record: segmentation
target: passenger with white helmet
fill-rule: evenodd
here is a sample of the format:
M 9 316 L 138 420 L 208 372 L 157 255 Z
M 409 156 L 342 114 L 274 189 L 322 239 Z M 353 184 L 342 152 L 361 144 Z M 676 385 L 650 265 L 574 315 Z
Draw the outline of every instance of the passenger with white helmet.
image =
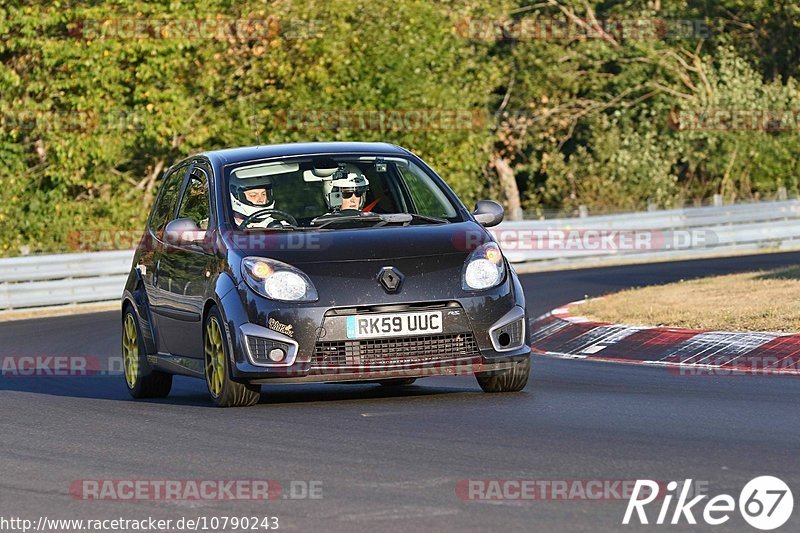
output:
M 235 223 L 239 225 L 250 216 L 260 211 L 274 208 L 275 202 L 272 189 L 273 182 L 271 176 L 262 176 L 242 178 L 232 173 L 230 180 L 230 187 L 231 203 Z M 274 218 L 267 212 L 252 219 L 247 226 L 251 227 L 264 228 L 285 226 L 286 222 Z
M 366 195 L 369 189 L 369 181 L 357 166 L 350 164 L 340 165 L 331 180 L 323 180 L 323 186 L 326 204 L 332 212 L 353 210 L 362 211 L 366 202 Z

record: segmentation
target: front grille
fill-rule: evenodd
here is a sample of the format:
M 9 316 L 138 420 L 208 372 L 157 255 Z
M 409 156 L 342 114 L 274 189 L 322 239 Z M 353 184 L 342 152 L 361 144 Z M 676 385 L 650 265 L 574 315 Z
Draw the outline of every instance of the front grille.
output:
M 335 366 L 387 366 L 427 362 L 481 355 L 472 333 L 455 334 L 342 341 L 317 342 L 311 364 L 318 367 Z

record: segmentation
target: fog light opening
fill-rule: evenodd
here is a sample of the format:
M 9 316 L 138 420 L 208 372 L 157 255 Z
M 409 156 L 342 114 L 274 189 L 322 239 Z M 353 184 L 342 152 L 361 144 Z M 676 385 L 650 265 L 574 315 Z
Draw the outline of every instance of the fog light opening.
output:
M 511 341 L 511 339 L 510 335 L 506 332 L 501 332 L 498 337 L 498 341 L 501 346 L 505 347 L 509 345 Z
M 270 350 L 268 356 L 271 361 L 276 362 L 280 362 L 284 360 L 286 356 L 285 350 L 278 348 L 274 348 Z

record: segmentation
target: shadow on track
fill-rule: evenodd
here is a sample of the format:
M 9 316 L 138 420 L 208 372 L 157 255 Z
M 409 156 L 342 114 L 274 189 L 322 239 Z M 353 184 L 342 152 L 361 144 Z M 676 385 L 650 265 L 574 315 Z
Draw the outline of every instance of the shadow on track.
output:
M 197 406 L 213 407 L 203 381 L 191 378 L 175 377 L 171 394 L 167 398 L 135 400 L 129 396 L 124 384 L 122 375 L 111 375 L 84 377 L 71 376 L 59 377 L 22 377 L 5 375 L 0 377 L 0 391 L 8 391 L 55 396 L 170 405 Z M 367 401 L 436 396 L 460 395 L 467 393 L 482 394 L 476 384 L 474 388 L 464 387 L 461 381 L 455 387 L 427 386 L 424 379 L 416 384 L 404 387 L 385 387 L 375 384 L 327 384 L 263 385 L 260 405 L 305 404 L 363 400 Z

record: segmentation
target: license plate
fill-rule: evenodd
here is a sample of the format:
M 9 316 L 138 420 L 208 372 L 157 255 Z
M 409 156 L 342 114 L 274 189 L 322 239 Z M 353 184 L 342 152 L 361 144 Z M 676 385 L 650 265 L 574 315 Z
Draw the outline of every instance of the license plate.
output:
M 418 312 L 414 313 L 357 315 L 349 316 L 346 322 L 347 338 L 352 339 L 423 335 L 434 334 L 443 332 L 442 311 L 433 311 L 429 312 Z

